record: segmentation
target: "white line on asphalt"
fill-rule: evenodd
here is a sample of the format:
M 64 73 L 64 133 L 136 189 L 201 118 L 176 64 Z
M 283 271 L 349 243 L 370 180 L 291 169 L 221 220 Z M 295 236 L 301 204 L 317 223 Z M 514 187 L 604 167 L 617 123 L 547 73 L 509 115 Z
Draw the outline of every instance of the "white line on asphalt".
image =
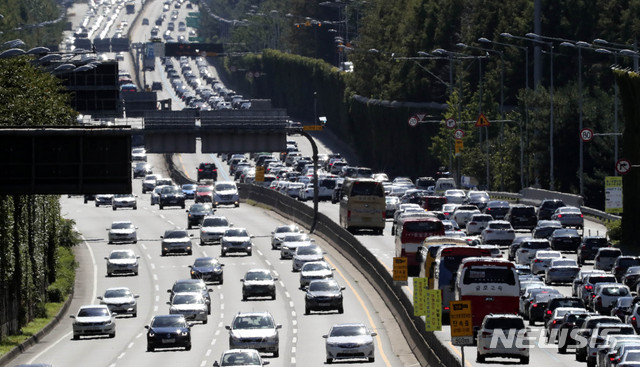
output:
M 293 301 L 290 301 L 289 304 L 292 309 L 294 306 L 294 305 Z
M 285 291 L 285 295 L 287 298 L 291 298 L 291 297 L 288 291 Z
M 279 282 L 281 286 L 281 287 L 285 287 L 284 282 L 283 281 L 279 281 Z
M 155 297 L 155 302 L 158 302 L 159 301 L 159 297 L 157 294 Z
M 215 330 L 217 331 L 213 334 L 216 336 L 218 336 L 220 334 L 220 330 Z
M 297 340 L 297 337 L 293 337 L 292 340 L 292 344 L 296 344 Z
M 139 338 L 145 334 L 142 333 L 140 333 L 136 335 L 136 338 Z
M 153 274 L 153 278 L 156 282 L 158 279 L 157 274 Z
M 275 270 L 274 269 L 273 273 L 275 277 L 279 277 L 279 275 L 277 271 Z
M 292 311 L 291 314 L 294 319 L 296 316 L 296 311 Z
M 156 283 L 155 288 L 156 289 L 154 290 L 159 291 L 159 287 Z
M 206 360 L 203 360 L 200 365 L 202 367 L 206 366 Z
M 146 255 L 148 259 L 151 259 L 151 255 L 149 254 Z
M 132 342 L 128 345 L 128 349 L 131 349 L 133 347 L 134 343 Z
M 124 352 L 120 354 L 117 358 L 118 359 L 122 359 L 126 353 Z
M 156 266 L 155 268 L 155 264 L 151 263 L 150 265 L 153 271 L 154 269 L 155 271 Z
M 298 329 L 296 328 L 295 327 L 292 331 L 293 334 L 297 334 Z
M 219 293 L 219 297 L 221 301 L 222 300 L 224 299 L 224 295 L 221 293 Z
M 265 263 L 269 266 L 271 266 L 271 262 L 269 260 L 265 260 Z
M 216 344 L 217 339 L 213 338 L 215 339 L 212 339 L 211 346 L 212 344 L 212 346 Z
M 224 304 L 221 304 L 220 307 L 221 310 L 224 310 Z
M 158 307 L 156 304 L 154 307 L 154 312 L 157 312 L 158 311 Z
M 257 253 L 261 256 L 263 256 L 263 254 L 260 250 L 256 250 Z
M 146 250 L 147 248 L 145 244 L 141 243 L 141 247 Z
M 172 221 L 168 220 L 167 223 L 171 225 L 175 225 Z
M 297 320 L 292 320 L 292 325 L 296 326 L 297 324 Z
M 205 356 L 209 357 L 211 354 L 212 350 L 210 349 L 208 349 L 205 354 Z
M 295 357 L 291 357 L 291 363 L 290 361 L 291 365 L 295 365 L 296 361 Z

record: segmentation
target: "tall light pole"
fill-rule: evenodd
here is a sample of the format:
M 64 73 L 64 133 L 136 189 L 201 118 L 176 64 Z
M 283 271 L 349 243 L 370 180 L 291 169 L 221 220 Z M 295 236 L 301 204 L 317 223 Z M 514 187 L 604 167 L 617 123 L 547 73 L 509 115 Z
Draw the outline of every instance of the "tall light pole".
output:
M 490 40 L 484 37 L 480 37 L 477 41 L 484 43 L 500 45 L 504 46 L 517 48 L 524 51 L 525 57 L 525 89 L 529 90 L 529 58 L 528 47 L 524 46 L 519 46 L 507 43 L 504 43 Z M 520 177 L 521 189 L 524 189 L 525 185 L 524 178 L 524 146 L 522 128 L 520 123 Z M 528 125 L 528 114 L 527 101 L 525 98 L 525 131 L 527 131 Z M 501 77 L 503 81 L 504 69 L 504 59 L 502 59 L 502 66 L 503 64 L 502 75 Z M 501 59 L 503 56 L 501 53 Z
M 579 102 L 579 127 L 578 131 L 581 132 L 583 128 L 583 103 L 582 80 L 582 61 L 581 50 L 584 48 L 590 48 L 591 45 L 588 43 L 583 41 L 579 41 L 574 43 L 565 41 L 560 44 L 561 46 L 577 48 L 578 52 L 578 80 Z M 583 177 L 584 171 L 583 140 L 579 138 L 579 190 L 580 196 L 584 196 L 584 181 Z
M 550 163 L 550 171 L 549 175 L 550 179 L 549 188 L 552 192 L 555 188 L 554 181 L 554 147 L 553 143 L 554 131 L 554 114 L 553 91 L 553 43 L 541 40 L 537 34 L 527 32 L 526 37 L 515 36 L 509 33 L 501 33 L 502 36 L 509 38 L 524 40 L 548 46 L 550 50 L 550 85 L 549 89 L 550 97 L 550 125 L 549 129 L 550 133 L 549 149 Z

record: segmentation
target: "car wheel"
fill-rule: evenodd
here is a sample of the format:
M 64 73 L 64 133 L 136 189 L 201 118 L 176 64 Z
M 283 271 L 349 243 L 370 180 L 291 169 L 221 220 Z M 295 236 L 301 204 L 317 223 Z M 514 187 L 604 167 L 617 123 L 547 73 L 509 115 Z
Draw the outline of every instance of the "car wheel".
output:
M 137 210 L 137 206 L 135 206 L 134 205 L 133 210 Z
M 375 361 L 375 357 L 369 357 L 368 360 L 369 363 L 374 363 Z
M 80 338 L 80 336 L 76 334 L 73 334 L 73 340 L 79 340 Z
M 132 313 L 132 317 L 135 318 L 137 317 L 137 312 L 133 312 L 135 313 Z
M 192 350 L 191 349 L 191 344 L 190 344 L 186 346 L 185 345 L 185 350 L 188 351 Z
M 135 240 L 134 239 L 133 244 L 137 244 L 137 240 Z
M 155 350 L 155 348 L 153 346 L 149 345 L 147 345 L 147 352 L 154 352 Z
M 239 206 L 239 204 L 235 204 L 235 207 L 238 208 Z
M 88 201 L 85 197 L 84 202 L 85 205 Z
M 203 324 L 207 324 L 208 322 L 208 321 L 206 318 L 204 321 L 203 319 Z
M 166 254 L 166 252 L 162 251 L 161 254 L 161 256 L 165 256 Z
M 188 227 L 187 225 L 188 229 L 192 229 L 192 227 L 191 223 L 188 223 Z
M 138 274 L 137 270 L 135 273 L 134 271 L 134 275 L 137 276 Z
M 99 206 L 97 202 L 95 203 L 95 207 L 98 207 Z
M 480 363 L 484 363 L 485 361 L 485 357 L 479 354 L 477 354 L 476 361 L 476 362 Z
M 275 292 L 271 295 L 271 299 L 274 300 L 276 299 L 276 293 Z
M 109 338 L 115 338 L 116 334 L 114 331 L 113 333 L 109 334 Z
M 107 275 L 107 277 L 111 277 L 112 275 L 112 274 L 108 272 Z
M 113 244 L 113 242 L 112 241 L 108 241 L 108 244 Z
M 523 364 L 529 364 L 529 357 L 522 357 L 521 359 L 520 357 L 520 362 Z
M 338 312 L 339 314 L 343 314 L 344 312 L 343 304 L 342 306 L 341 304 L 338 308 Z
M 308 306 L 305 306 L 305 315 L 309 315 L 311 310 L 310 309 Z
M 326 361 L 327 364 L 332 364 L 333 361 L 332 358 L 327 358 Z
M 535 321 L 532 319 L 530 317 L 528 322 L 530 326 L 535 326 Z
M 112 210 L 115 211 L 116 211 L 116 207 L 112 207 Z
M 159 209 L 162 210 L 163 210 L 163 205 L 161 204 L 159 204 Z
M 566 354 L 567 352 L 567 347 L 565 346 L 560 346 L 558 349 L 558 353 L 561 354 Z
M 252 251 L 251 250 L 247 252 L 247 256 L 251 256 L 252 255 Z
M 222 251 L 221 250 L 221 255 L 219 256 L 224 257 L 226 256 L 226 252 Z
M 200 246 L 204 246 L 205 244 L 201 239 L 200 244 Z
M 242 298 L 243 301 L 246 301 L 247 300 L 247 296 L 243 293 Z
M 224 284 L 223 283 L 223 277 L 220 277 L 219 282 L 220 285 Z
M 192 250 L 189 250 L 187 253 L 187 255 L 192 255 Z

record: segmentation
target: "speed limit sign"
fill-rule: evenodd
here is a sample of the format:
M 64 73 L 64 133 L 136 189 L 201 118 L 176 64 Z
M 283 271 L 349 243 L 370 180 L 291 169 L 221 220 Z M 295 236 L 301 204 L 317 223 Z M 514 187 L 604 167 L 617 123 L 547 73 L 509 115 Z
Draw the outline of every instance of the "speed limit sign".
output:
M 417 126 L 418 122 L 419 122 L 418 117 L 414 115 L 415 116 L 411 116 L 408 120 L 408 123 L 410 127 L 414 127 Z
M 589 142 L 593 139 L 594 133 L 592 129 L 588 128 L 583 128 L 580 132 L 580 139 L 584 142 Z
M 459 140 L 463 138 L 464 136 L 464 131 L 460 129 L 457 129 L 453 134 L 455 139 Z

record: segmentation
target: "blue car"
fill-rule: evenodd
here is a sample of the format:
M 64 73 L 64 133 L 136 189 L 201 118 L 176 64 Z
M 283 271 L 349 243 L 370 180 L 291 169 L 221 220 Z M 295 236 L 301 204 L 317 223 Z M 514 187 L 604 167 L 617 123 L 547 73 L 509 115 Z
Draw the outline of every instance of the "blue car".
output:
M 183 184 L 182 187 L 182 191 L 186 198 L 187 199 L 194 199 L 197 185 L 195 184 Z

